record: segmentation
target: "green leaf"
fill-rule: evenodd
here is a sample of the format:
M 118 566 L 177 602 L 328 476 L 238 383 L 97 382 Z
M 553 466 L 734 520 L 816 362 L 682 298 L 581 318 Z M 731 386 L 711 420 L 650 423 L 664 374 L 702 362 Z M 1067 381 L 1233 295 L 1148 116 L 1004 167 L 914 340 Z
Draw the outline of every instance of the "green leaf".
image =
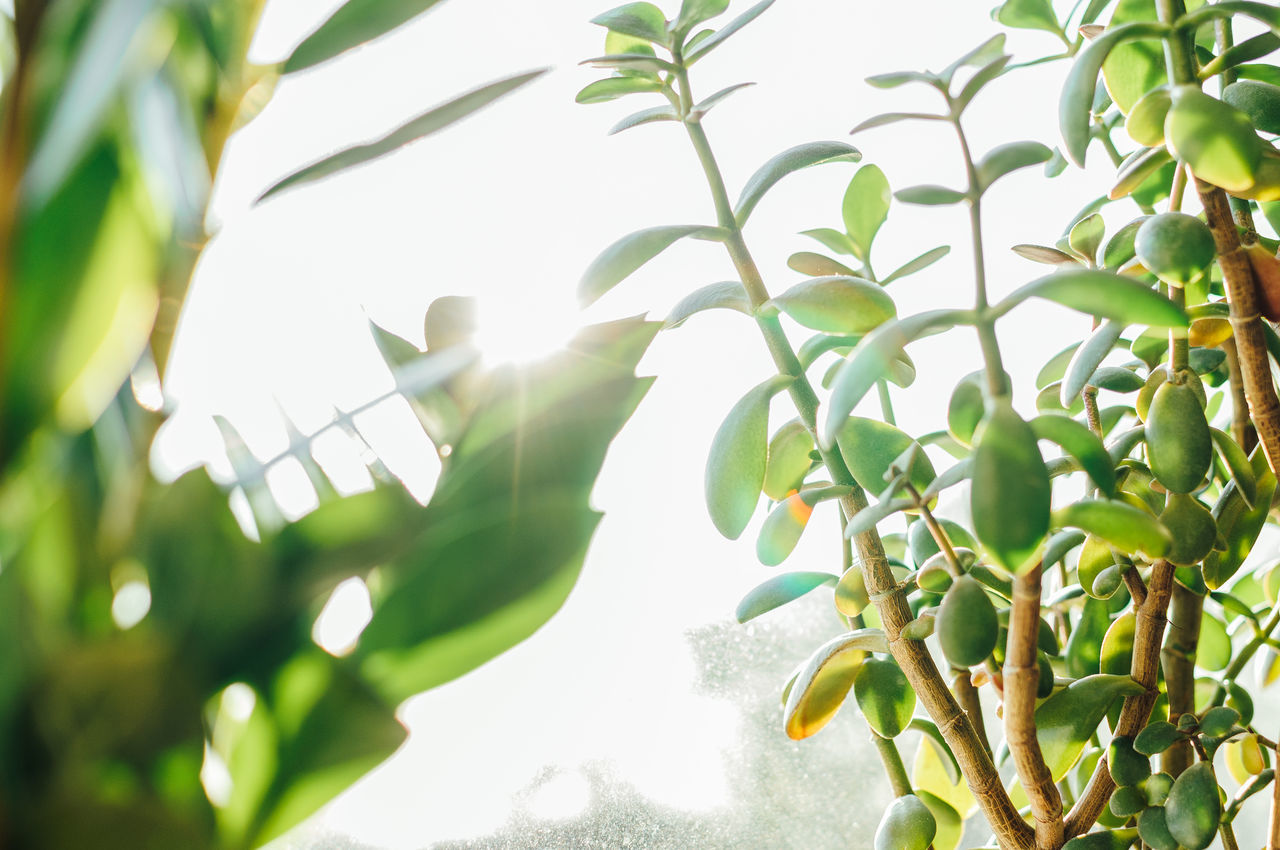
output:
M 1116 479 L 1114 467 L 1101 439 L 1086 426 L 1067 416 L 1046 414 L 1031 420 L 1030 424 L 1038 439 L 1050 440 L 1061 447 L 1076 460 L 1105 496 L 1115 493 Z
M 1225 551 L 1213 550 L 1203 561 L 1203 571 L 1206 583 L 1212 590 L 1222 587 L 1238 570 L 1252 550 L 1265 523 L 1268 510 L 1276 490 L 1276 479 L 1260 449 L 1256 447 L 1249 460 L 1255 476 L 1256 496 L 1253 508 L 1248 507 L 1240 486 L 1234 479 L 1224 488 L 1212 512 L 1220 533 L 1228 544 Z
M 742 226 L 765 193 L 782 178 L 796 171 L 813 166 L 834 162 L 857 162 L 863 156 L 857 149 L 843 142 L 824 141 L 803 144 L 791 148 L 775 156 L 758 169 L 745 185 L 734 209 L 735 220 Z
M 739 623 L 745 623 L 761 615 L 784 605 L 823 585 L 833 585 L 838 581 L 838 577 L 832 574 L 819 572 L 790 572 L 770 579 L 759 585 L 745 595 L 738 605 L 735 614 Z
M 679 240 L 686 237 L 709 239 L 721 239 L 722 231 L 718 228 L 699 225 L 672 225 L 653 227 L 634 232 L 613 243 L 593 261 L 584 274 L 578 286 L 578 297 L 584 305 L 591 304 L 650 260 Z
M 864 661 L 855 675 L 854 686 L 855 697 L 864 717 L 874 733 L 886 738 L 894 738 L 909 726 L 916 704 L 916 694 L 895 660 L 872 658 Z
M 763 491 L 771 500 L 780 501 L 793 491 L 799 489 L 812 464 L 810 454 L 814 448 L 813 436 L 799 419 L 788 422 L 779 429 L 770 440 Z
M 1027 563 L 1049 530 L 1051 485 L 1033 430 L 1006 401 L 997 403 L 989 409 L 975 436 L 970 506 L 974 533 L 999 563 L 1010 571 L 1017 571 Z
M 1202 615 L 1200 635 L 1195 661 L 1197 666 L 1210 671 L 1221 671 L 1226 669 L 1232 658 L 1232 643 L 1224 623 L 1207 612 Z
M 30 207 L 41 208 L 60 187 L 92 147 L 124 78 L 129 58 L 137 54 L 129 48 L 150 27 L 148 23 L 157 0 L 105 0 L 85 7 L 92 15 L 88 30 L 70 62 L 71 66 L 58 88 L 50 114 L 30 156 L 22 182 L 22 201 Z
M 1063 31 L 1052 6 L 1049 0 L 1007 0 L 1002 5 L 993 11 L 993 18 L 998 22 L 1010 27 L 1026 29 L 1038 29 L 1061 35 Z
M 894 198 L 904 203 L 933 206 L 954 204 L 962 202 L 968 199 L 968 195 L 963 192 L 936 185 L 918 185 L 894 192 Z
M 800 234 L 814 239 L 829 249 L 839 254 L 853 256 L 855 252 L 855 248 L 847 235 L 831 228 L 820 228 L 803 231 Z
M 686 296 L 675 305 L 663 325 L 663 329 L 668 330 L 680 327 L 693 315 L 711 309 L 731 309 L 747 315 L 753 314 L 750 302 L 744 286 L 738 281 L 734 280 L 715 283 L 702 287 Z
M 723 13 L 729 7 L 729 0 L 683 0 L 680 11 L 672 27 L 673 31 L 682 33 L 691 31 L 694 27 Z
M 1144 379 L 1132 370 L 1121 367 L 1103 366 L 1096 370 L 1093 376 L 1089 379 L 1089 383 L 1103 390 L 1121 393 L 1129 393 L 1139 391 L 1145 384 Z
M 1005 33 L 1000 33 L 983 42 L 963 55 L 948 66 L 938 77 L 945 85 L 949 86 L 955 74 L 962 68 L 967 67 L 982 68 L 1003 55 L 1006 38 Z
M 652 75 L 676 73 L 677 68 L 670 62 L 657 58 L 651 51 L 643 52 L 636 50 L 629 53 L 604 55 L 584 60 L 578 64 L 601 68 L 611 68 L 625 73 L 629 72 Z
M 896 88 L 909 83 L 918 82 L 926 83 L 936 87 L 940 80 L 939 76 L 926 72 L 905 71 L 885 73 L 866 77 L 865 82 L 874 87 L 882 89 L 889 89 Z
M 715 33 L 694 45 L 687 51 L 685 59 L 686 66 L 691 65 L 721 44 L 727 39 L 752 21 L 766 10 L 773 4 L 774 0 L 764 0 L 746 11 Z
M 1096 261 L 1096 255 L 1105 233 L 1105 223 L 1101 215 L 1096 212 L 1081 219 L 1071 228 L 1068 238 L 1069 245 L 1072 250 L 1092 261 Z
M 924 803 L 933 816 L 936 826 L 936 832 L 930 846 L 937 850 L 957 850 L 963 834 L 964 826 L 962 818 L 953 806 L 934 794 L 917 788 L 913 793 Z
M 985 414 L 985 400 L 983 389 L 985 378 L 985 372 L 974 372 L 960 379 L 953 390 L 948 405 L 947 417 L 948 421 L 948 430 L 955 439 L 966 446 L 972 446 L 975 432 Z
M 904 277 L 921 271 L 937 262 L 949 254 L 950 246 L 944 245 L 931 249 L 909 261 L 893 271 L 880 281 L 882 286 L 887 286 L 894 281 Z
M 997 147 L 983 157 L 976 165 L 978 183 L 977 192 L 984 192 L 998 179 L 1014 171 L 1047 162 L 1052 156 L 1052 151 L 1046 146 L 1038 142 L 1022 141 L 1005 144 Z
M 662 121 L 679 121 L 680 117 L 672 106 L 668 105 L 661 105 L 642 110 L 625 117 L 608 130 L 608 135 L 614 135 L 628 129 L 646 124 Z
M 1230 470 L 1232 478 L 1247 507 L 1251 507 L 1257 503 L 1257 481 L 1248 457 L 1229 435 L 1219 429 L 1211 428 L 1211 434 L 1220 454 Z
M 1096 674 L 1080 679 L 1046 699 L 1034 712 L 1038 740 L 1047 765 L 1055 781 L 1060 781 L 1078 758 L 1116 698 L 1140 695 L 1144 688 L 1128 676 Z
M 838 275 L 857 277 L 857 273 L 846 265 L 824 255 L 812 252 L 798 252 L 793 254 L 788 258 L 787 265 L 794 270 L 803 274 L 815 277 Z
M 890 468 L 899 457 L 918 443 L 907 434 L 894 426 L 874 419 L 851 416 L 841 426 L 837 438 L 839 449 L 855 480 L 864 489 L 874 493 L 882 492 L 888 479 Z M 918 492 L 925 490 L 937 475 L 927 455 L 920 453 L 912 467 L 910 481 Z
M 583 88 L 575 97 L 576 103 L 589 104 L 607 102 L 631 93 L 657 92 L 662 90 L 662 84 L 657 80 L 635 76 L 618 76 L 596 81 Z
M 892 300 L 880 285 L 857 277 L 834 275 L 811 278 L 796 284 L 772 299 L 772 303 L 800 324 L 812 329 L 832 333 L 860 334 L 871 330 L 896 316 L 896 308 Z
M 690 120 L 700 121 L 710 110 L 736 92 L 744 88 L 756 85 L 752 81 L 729 86 L 719 90 L 704 99 L 693 107 L 690 112 Z
M 1175 780 L 1166 800 L 1164 809 L 1168 832 L 1181 845 L 1189 850 L 1204 850 L 1212 844 L 1217 834 L 1222 813 L 1222 804 L 1219 794 L 1219 786 L 1214 774 L 1212 764 L 1208 762 L 1197 762 L 1186 769 Z
M 784 728 L 790 738 L 799 740 L 813 735 L 826 725 L 838 710 L 852 686 L 859 667 L 869 652 L 888 653 L 888 645 L 883 633 L 877 629 L 860 629 L 834 638 L 816 650 L 802 667 L 789 693 L 784 710 Z
M 278 181 L 258 197 L 260 202 L 289 188 L 315 181 L 382 157 L 398 149 L 444 128 L 543 74 L 543 69 L 491 83 L 432 109 L 420 115 L 377 140 L 345 149 L 298 170 Z
M 975 96 L 988 84 L 1002 74 L 1012 57 L 1005 54 L 997 57 L 984 66 L 980 67 L 966 83 L 954 99 L 952 109 L 957 113 L 965 109 Z
M 632 2 L 605 12 L 591 19 L 591 23 L 602 26 L 612 31 L 639 38 L 659 44 L 668 44 L 667 22 L 661 10 L 650 2 Z
M 944 121 L 948 119 L 944 116 L 928 113 L 916 113 L 893 112 L 876 115 L 861 122 L 850 131 L 850 136 L 864 131 L 909 120 L 938 121 Z
M 1097 674 L 1100 669 L 1100 647 L 1110 623 L 1108 602 L 1091 597 L 1085 600 L 1079 620 L 1073 628 L 1065 649 L 1067 673 L 1071 676 L 1080 679 L 1091 674 Z
M 1068 505 L 1053 512 L 1053 525 L 1060 528 L 1071 527 L 1079 528 L 1126 552 L 1141 552 L 1152 558 L 1158 558 L 1168 549 L 1172 541 L 1171 533 L 1151 514 L 1126 502 L 1105 500 L 1083 500 Z
M 800 538 L 813 511 L 813 506 L 803 493 L 794 493 L 778 503 L 765 519 L 757 539 L 757 558 L 764 566 L 778 566 L 790 555 Z
M 1153 22 L 1133 22 L 1108 29 L 1092 41 L 1079 53 L 1063 87 L 1059 108 L 1059 121 L 1064 140 L 1065 152 L 1074 163 L 1083 168 L 1087 148 L 1091 136 L 1092 108 L 1098 75 L 1107 56 L 1116 45 L 1135 39 L 1162 37 L 1168 30 L 1168 26 Z
M 1243 112 L 1201 91 L 1196 86 L 1178 86 L 1172 92 L 1173 103 L 1166 118 L 1165 135 L 1170 153 L 1191 167 L 1196 176 L 1230 192 L 1246 192 L 1254 183 L 1261 156 L 1262 147 L 1251 122 Z
M 1069 363 L 1061 385 L 1060 397 L 1064 406 L 1068 406 L 1076 400 L 1098 368 L 1115 346 L 1124 330 L 1124 324 L 1114 321 L 1107 321 L 1094 330 L 1082 345 L 1077 347 Z
M 706 499 L 711 517 L 718 530 L 729 539 L 737 539 L 746 528 L 758 502 L 763 485 L 767 461 L 767 430 L 769 403 L 775 394 L 789 386 L 793 379 L 788 376 L 774 376 L 751 390 L 734 406 L 714 437 L 706 468 L 705 483 Z
M 1051 265 L 1079 265 L 1080 261 L 1071 255 L 1056 248 L 1032 244 L 1017 244 L 1010 249 L 1023 258 L 1039 263 Z
M 1144 324 L 1156 327 L 1188 327 L 1189 321 L 1184 311 L 1167 298 L 1144 284 L 1129 277 L 1101 270 L 1079 269 L 1065 269 L 1020 287 L 993 308 L 999 316 L 1029 297 L 1042 297 L 1078 311 L 1127 324 Z
M 900 498 L 880 502 L 859 510 L 846 526 L 844 534 L 846 538 L 851 538 L 871 530 L 881 521 L 896 513 L 915 509 L 915 504 L 913 500 L 905 498 Z
M 284 63 L 283 70 L 286 74 L 300 71 L 331 59 L 346 51 L 390 32 L 433 7 L 440 0 L 348 0 L 312 33 L 303 40 Z
M 842 209 L 843 222 L 851 242 L 857 251 L 856 256 L 865 261 L 869 258 L 873 240 L 887 216 L 892 195 L 888 182 L 882 171 L 876 165 L 865 165 L 858 170 L 850 182 L 843 198 Z
M 839 370 L 835 378 L 830 399 L 819 437 L 824 446 L 830 446 L 848 416 L 869 390 L 880 380 L 890 373 L 894 364 L 903 353 L 906 345 L 923 336 L 947 329 L 970 319 L 969 311 L 953 310 L 934 310 L 885 323 L 864 337 Z

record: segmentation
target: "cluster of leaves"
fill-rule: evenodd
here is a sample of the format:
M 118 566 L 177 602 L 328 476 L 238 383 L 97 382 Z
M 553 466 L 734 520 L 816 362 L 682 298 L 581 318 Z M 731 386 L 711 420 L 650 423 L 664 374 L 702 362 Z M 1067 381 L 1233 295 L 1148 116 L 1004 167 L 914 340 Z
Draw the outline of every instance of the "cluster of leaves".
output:
M 689 67 L 772 4 L 761 2 L 718 30 L 700 28 L 729 4 L 686 0 L 672 20 L 650 2 L 628 3 L 593 19 L 608 30 L 605 55 L 587 62 L 615 73 L 582 89 L 580 103 L 655 93 L 667 102 L 622 119 L 613 132 L 657 121 L 682 124 L 706 172 L 717 215 L 715 225 L 659 226 L 624 237 L 604 252 L 581 280 L 584 300 L 598 298 L 680 237 L 723 242 L 741 278 L 693 290 L 670 314 L 668 329 L 707 309 L 728 308 L 755 318 L 779 370 L 742 396 L 714 437 L 706 470 L 706 500 L 713 524 L 730 539 L 746 532 L 764 494 L 772 506 L 758 529 L 758 560 L 771 567 L 787 561 L 820 501 L 838 501 L 849 540 L 842 570 L 784 572 L 746 595 L 736 613 L 744 623 L 821 587 L 831 586 L 843 629 L 802 663 L 784 689 L 783 728 L 796 739 L 819 732 L 853 692 L 899 798 L 881 821 L 876 848 L 955 848 L 963 819 L 980 807 L 1003 847 L 1122 848 L 1140 840 L 1155 848 L 1235 846 L 1231 824 L 1245 800 L 1271 782 L 1271 742 L 1258 734 L 1242 670 L 1259 651 L 1260 687 L 1276 679 L 1277 565 L 1249 556 L 1272 515 L 1277 405 L 1270 360 L 1280 360 L 1280 338 L 1259 316 L 1280 305 L 1280 268 L 1274 240 L 1256 233 L 1252 213 L 1280 198 L 1280 70 L 1255 62 L 1280 48 L 1280 9 L 1231 0 L 1211 4 L 1094 0 L 1061 19 L 1048 0 L 1009 0 L 992 13 L 1004 26 L 1051 31 L 1066 49 L 1036 62 L 1072 59 L 1061 94 L 1062 150 L 1018 140 L 972 158 L 961 119 L 987 85 L 1016 69 L 998 34 L 940 71 L 896 71 L 867 79 L 875 87 L 926 86 L 940 95 L 941 111 L 879 114 L 857 125 L 855 134 L 904 121 L 944 122 L 958 131 L 966 186 L 911 186 L 892 194 L 882 170 L 863 164 L 848 185 L 841 211 L 843 227 L 804 231 L 831 253 L 794 253 L 787 264 L 804 278 L 772 296 L 751 259 L 741 227 L 770 186 L 797 168 L 861 158 L 843 142 L 813 142 L 780 153 L 751 176 L 732 205 L 703 127 L 709 109 L 745 83 L 697 101 L 689 84 Z M 1024 258 L 1056 267 L 995 301 L 988 300 L 981 233 L 985 192 L 1009 173 L 1040 164 L 1051 179 L 1093 147 L 1104 149 L 1118 169 L 1115 186 L 1076 215 L 1056 244 L 1012 246 Z M 889 285 L 945 257 L 947 247 L 931 248 L 881 279 L 871 265 L 873 243 L 893 198 L 904 204 L 966 207 L 977 257 L 973 307 L 901 315 Z M 961 328 L 976 332 L 985 366 L 953 387 L 942 429 L 914 436 L 894 425 L 891 387 L 912 384 L 918 369 L 906 349 L 921 337 Z M 1030 420 L 1015 408 L 995 329 L 1033 296 L 1083 314 L 1080 340 L 1043 362 Z M 991 748 L 982 722 L 982 699 L 1003 703 L 1006 740 Z M 1213 755 L 1221 750 L 1241 787 L 1224 809 Z M 893 740 L 909 729 L 924 735 L 909 777 Z M 799 415 L 770 430 L 770 403 L 785 390 Z M 964 522 L 934 515 L 953 488 L 967 500 Z M 1001 791 L 989 753 L 997 764 L 1012 755 L 1020 775 Z M 1230 35 L 1237 17 L 1266 30 L 1236 45 Z M 951 695 L 924 646 L 934 645 L 953 673 Z M 882 402 L 879 418 L 854 414 L 873 390 Z M 1199 217 L 1180 211 L 1188 186 L 1202 198 Z M 906 533 L 878 532 L 893 516 L 906 518 Z M 817 331 L 793 348 L 788 327 Z M 1220 98 L 1201 89 L 1205 81 L 1220 82 Z M 1162 772 L 1154 774 L 1147 757 L 1162 754 Z
M 430 8 L 437 0 L 348 0 L 277 66 L 253 67 L 245 59 L 262 1 L 19 0 L 0 24 L 6 38 L 0 160 L 0 514 L 0 845 L 7 847 L 253 847 L 283 833 L 389 755 L 405 738 L 394 709 L 409 696 L 461 675 L 531 634 L 557 610 L 575 581 L 598 517 L 587 499 L 608 445 L 649 385 L 633 372 L 658 325 L 634 319 L 587 328 L 561 353 L 531 367 L 481 370 L 467 341 L 458 298 L 439 299 L 426 316 L 427 352 L 373 328 L 398 385 L 443 458 L 443 470 L 429 505 L 420 505 L 366 452 L 377 482 L 372 491 L 341 499 L 311 451 L 315 436 L 296 432 L 286 455 L 263 463 L 221 422 L 257 539 L 247 538 L 228 507 L 228 494 L 200 469 L 163 484 L 149 474 L 149 448 L 164 415 L 163 373 L 179 308 L 206 234 L 205 205 L 228 135 L 264 105 L 274 82 L 385 34 Z M 492 84 L 423 113 L 381 140 L 337 153 L 282 180 L 267 195 L 372 159 L 449 124 L 536 76 L 525 74 Z M 318 613 L 340 584 L 363 579 L 371 594 L 371 617 L 356 645 L 334 655 L 312 639 Z M 287 526 L 264 481 L 271 466 L 285 460 L 303 465 L 322 504 L 314 514 Z M 331 425 L 360 442 L 355 410 Z

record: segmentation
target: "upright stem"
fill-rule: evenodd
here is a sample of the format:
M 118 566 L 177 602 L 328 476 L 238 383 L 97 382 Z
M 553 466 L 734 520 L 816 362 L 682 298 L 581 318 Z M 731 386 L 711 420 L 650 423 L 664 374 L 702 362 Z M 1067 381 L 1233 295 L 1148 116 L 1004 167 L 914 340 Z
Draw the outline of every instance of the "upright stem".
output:
M 1175 582 L 1171 600 L 1168 635 L 1161 656 L 1168 697 L 1170 720 L 1175 723 L 1182 714 L 1194 712 L 1194 660 L 1198 645 L 1202 614 L 1203 598 Z M 1189 744 L 1181 741 L 1165 752 L 1161 760 L 1162 769 L 1176 777 L 1194 762 L 1194 755 Z
M 1039 676 L 1037 646 L 1040 621 L 1041 581 L 1041 564 L 1015 578 L 1004 668 L 1004 725 L 1006 738 L 1035 820 L 1036 850 L 1057 850 L 1063 843 L 1063 802 L 1044 759 L 1037 736 L 1034 716 Z
M 1268 828 L 1268 837 L 1266 850 L 1280 850 L 1280 781 L 1273 780 L 1273 793 L 1270 808 Z M 1280 746 L 1277 747 L 1273 755 L 1273 762 L 1280 767 Z
M 872 731 L 871 738 L 876 747 L 889 780 L 895 797 L 899 797 L 912 794 L 913 789 L 900 753 L 893 739 L 884 737 Z
M 1015 809 L 988 754 L 968 719 L 952 697 L 924 642 L 903 637 L 901 631 L 914 618 L 904 593 L 894 577 L 878 533 L 873 528 L 854 537 L 867 592 L 876 605 L 890 650 L 924 707 L 938 725 L 1002 847 L 1021 850 L 1031 848 L 1034 834 Z M 725 242 L 751 303 L 758 307 L 770 297 L 732 212 L 724 182 L 701 122 L 686 119 L 694 102 L 680 49 L 673 50 L 682 121 L 707 178 L 720 226 L 728 233 Z M 756 319 L 779 373 L 794 377 L 788 391 L 806 428 L 815 434 L 818 399 L 776 316 L 758 315 Z M 834 483 L 849 486 L 849 494 L 840 500 L 847 516 L 853 516 L 868 505 L 865 494 L 854 480 L 837 448 L 819 450 Z

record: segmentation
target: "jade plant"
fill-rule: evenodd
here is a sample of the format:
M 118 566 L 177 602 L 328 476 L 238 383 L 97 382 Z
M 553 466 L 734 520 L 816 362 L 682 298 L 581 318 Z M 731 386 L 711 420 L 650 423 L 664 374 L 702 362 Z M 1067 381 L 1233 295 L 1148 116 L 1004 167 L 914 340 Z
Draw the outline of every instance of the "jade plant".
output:
M 724 247 L 738 279 L 691 290 L 666 319 L 672 329 L 704 309 L 735 309 L 754 321 L 776 367 L 733 406 L 713 439 L 706 468 L 706 503 L 715 528 L 731 540 L 753 528 L 763 564 L 787 562 L 818 502 L 837 502 L 846 540 L 842 564 L 791 566 L 746 595 L 736 612 L 743 623 L 821 588 L 833 588 L 832 633 L 783 685 L 783 730 L 796 740 L 815 735 L 850 698 L 867 723 L 895 796 L 875 835 L 876 849 L 956 848 L 966 817 L 981 816 L 1000 848 L 1206 848 L 1216 840 L 1233 850 L 1240 813 L 1262 821 L 1271 802 L 1270 848 L 1280 846 L 1273 764 L 1278 730 L 1254 718 L 1253 695 L 1280 676 L 1278 559 L 1257 541 L 1272 517 L 1280 452 L 1280 409 L 1272 373 L 1280 341 L 1267 319 L 1280 318 L 1280 265 L 1269 229 L 1280 219 L 1280 69 L 1264 60 L 1280 48 L 1280 7 L 1252 2 L 1185 3 L 1181 0 L 1090 0 L 1063 13 L 1047 0 L 1007 0 L 992 15 L 1003 27 L 1047 30 L 1062 42 L 1059 52 L 1014 64 L 999 33 L 936 71 L 894 70 L 867 79 L 875 88 L 931 88 L 937 110 L 850 117 L 858 134 L 901 122 L 940 122 L 954 128 L 964 185 L 891 187 L 875 164 L 858 165 L 831 226 L 803 232 L 822 248 L 796 252 L 769 285 L 742 228 L 772 186 L 795 170 L 862 158 L 846 141 L 804 142 L 773 157 L 732 194 L 710 144 L 711 110 L 742 85 L 709 94 L 695 90 L 695 66 L 774 4 L 764 0 L 719 24 L 729 0 L 685 0 L 672 18 L 651 2 L 627 3 L 592 19 L 606 30 L 604 54 L 585 63 L 611 73 L 578 93 L 582 103 L 651 100 L 613 130 L 666 121 L 686 134 L 710 189 L 714 221 L 648 228 L 617 240 L 584 273 L 580 297 L 595 301 L 677 240 L 691 237 Z M 1087 158 L 1108 157 L 1116 170 L 1113 186 L 1042 243 L 995 247 L 982 241 L 988 189 L 1011 172 L 1039 166 L 1050 181 Z M 973 255 L 971 307 L 910 312 L 912 279 L 948 254 L 948 247 L 922 244 L 889 275 L 872 270 L 871 251 L 893 203 L 946 207 L 967 218 Z M 966 133 L 967 107 L 996 79 L 1045 62 L 1061 67 L 1060 140 L 1010 142 L 975 152 Z M 930 433 L 907 433 L 894 423 L 892 394 L 915 380 L 914 341 L 947 333 L 983 363 L 951 389 L 945 416 Z M 999 330 L 1032 298 L 1056 303 L 1079 329 L 1079 340 L 1060 352 L 1002 346 Z M 1042 268 L 998 299 L 988 287 L 987 252 L 1010 249 Z M 1044 362 L 1033 387 L 1014 385 L 1003 364 L 1012 356 Z M 911 771 L 899 746 L 909 732 L 922 733 Z M 947 502 L 969 508 L 941 515 Z

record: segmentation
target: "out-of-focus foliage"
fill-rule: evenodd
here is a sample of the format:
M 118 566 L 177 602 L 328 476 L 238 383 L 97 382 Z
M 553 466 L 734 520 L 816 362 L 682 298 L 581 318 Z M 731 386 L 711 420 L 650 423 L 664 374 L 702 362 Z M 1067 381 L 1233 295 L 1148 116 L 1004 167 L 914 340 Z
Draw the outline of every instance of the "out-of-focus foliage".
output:
M 254 459 L 229 423 L 220 423 L 257 539 L 248 538 L 228 507 L 228 493 L 200 470 L 164 484 L 149 473 L 148 450 L 164 415 L 163 372 L 189 279 L 205 241 L 205 205 L 228 136 L 263 108 L 279 75 L 317 64 L 396 28 L 434 3 L 349 0 L 278 66 L 253 66 L 245 59 L 262 0 L 21 0 L 0 28 L 0 475 L 0 847 L 197 848 L 258 846 L 299 822 L 399 747 L 405 735 L 393 712 L 402 699 L 471 670 L 531 634 L 559 608 L 574 583 L 599 516 L 588 499 L 609 443 L 649 386 L 633 372 L 658 325 L 634 318 L 585 329 L 564 351 L 533 365 L 486 370 L 479 366 L 457 298 L 440 298 L 426 319 L 427 353 L 374 327 L 375 338 L 443 464 L 429 504 L 420 505 L 370 457 L 375 489 L 341 499 L 299 434 L 288 452 L 307 470 L 322 506 L 295 524 L 284 524 L 265 484 L 266 465 Z M 312 639 L 317 616 L 338 585 L 354 577 L 370 588 L 371 618 L 354 648 L 330 653 Z M 509 78 L 429 111 L 388 135 L 393 143 L 345 152 L 338 167 L 354 165 L 438 130 L 529 80 L 536 73 Z M 359 440 L 349 415 L 337 427 Z

